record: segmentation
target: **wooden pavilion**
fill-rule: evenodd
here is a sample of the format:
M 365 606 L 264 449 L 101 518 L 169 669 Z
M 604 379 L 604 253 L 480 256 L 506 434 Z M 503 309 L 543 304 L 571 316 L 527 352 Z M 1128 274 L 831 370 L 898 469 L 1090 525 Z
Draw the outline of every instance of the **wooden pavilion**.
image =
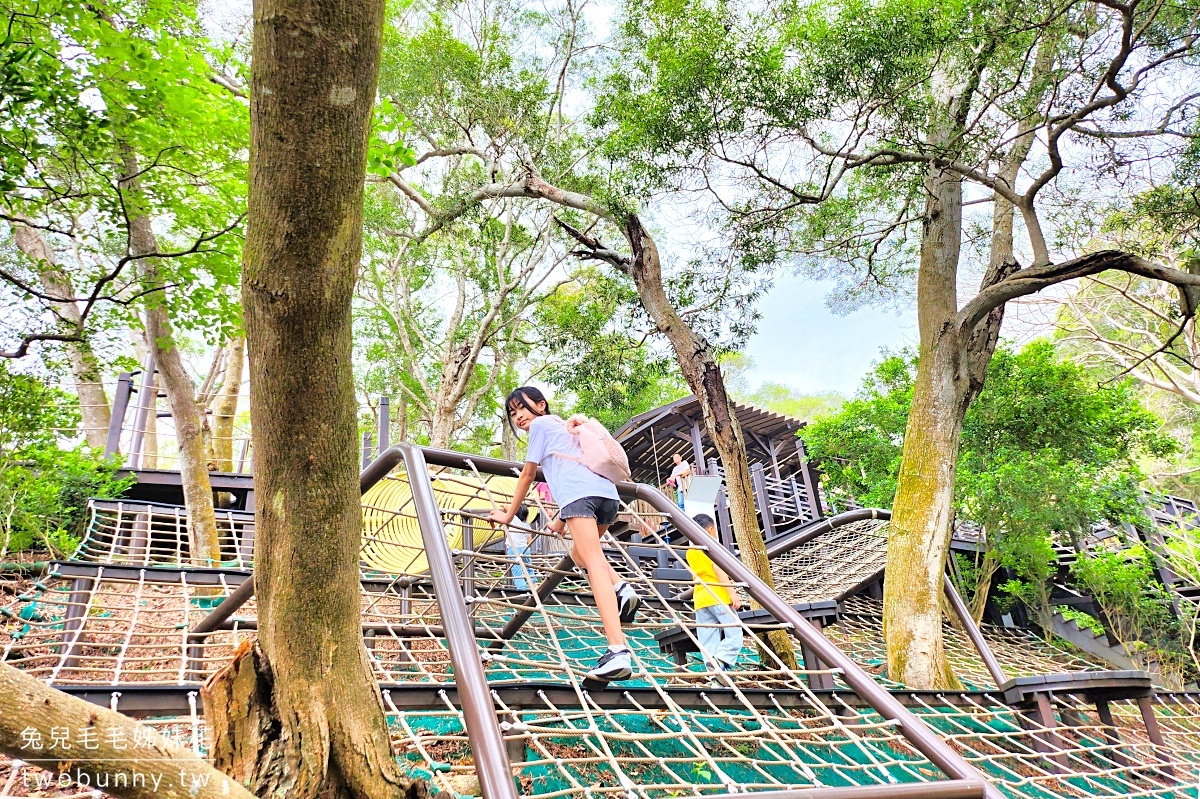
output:
M 733 403 L 733 408 L 744 435 L 759 510 L 770 509 L 762 520 L 765 536 L 770 538 L 795 524 L 822 518 L 823 512 L 819 499 L 817 470 L 808 460 L 799 432 L 805 425 L 804 421 L 742 403 Z M 624 448 L 629 458 L 633 481 L 660 486 L 669 475 L 673 466 L 673 455 L 678 454 L 690 462 L 698 475 L 724 476 L 717 453 L 704 428 L 699 400 L 691 395 L 632 418 L 613 435 Z M 717 499 L 718 518 L 721 514 L 721 499 Z

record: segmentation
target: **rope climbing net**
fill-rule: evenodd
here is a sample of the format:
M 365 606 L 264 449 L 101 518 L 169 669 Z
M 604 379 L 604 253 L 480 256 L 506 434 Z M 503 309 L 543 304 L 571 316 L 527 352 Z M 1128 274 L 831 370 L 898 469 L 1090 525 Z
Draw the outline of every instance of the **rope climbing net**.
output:
M 191 566 L 187 511 L 182 507 L 157 503 L 91 499 L 88 504 L 89 521 L 82 541 L 73 558 L 79 560 L 100 563 L 151 566 Z M 218 508 L 215 512 L 222 562 L 194 564 L 200 566 L 246 569 L 252 568 L 254 525 L 253 512 L 227 510 Z
M 1008 676 L 1073 672 L 1096 672 L 1108 670 L 1108 666 L 1087 653 L 1064 644 L 1046 641 L 1024 630 L 1006 628 L 986 624 L 981 626 L 984 637 Z M 825 630 L 826 635 L 855 660 L 877 674 L 880 681 L 894 688 L 903 687 L 887 679 L 884 667 L 886 660 L 886 647 L 883 636 L 883 606 L 881 601 L 864 596 L 855 596 L 844 601 L 843 610 L 837 623 Z M 971 642 L 962 630 L 944 620 L 943 634 L 947 657 L 956 676 L 970 689 L 987 690 L 995 687 L 987 670 Z
M 533 501 L 522 523 L 504 531 L 486 522 L 487 512 L 510 502 L 515 479 L 437 467 L 429 476 L 461 593 L 436 597 L 429 576 L 429 555 L 406 473 L 394 472 L 364 495 L 361 599 L 363 634 L 388 712 L 397 756 L 409 773 L 459 797 L 481 794 L 440 606 L 457 601 L 467 608 L 516 784 L 524 797 L 665 797 L 827 786 L 880 786 L 945 780 L 945 774 L 916 749 L 896 722 L 881 716 L 841 673 L 798 644 L 795 665 L 775 654 L 767 635 L 788 627 L 749 605 L 744 584 L 727 585 L 746 601 L 735 625 L 743 641 L 730 670 L 713 669 L 701 654 L 702 632 L 689 597 L 697 578 L 688 565 L 689 544 L 664 516 L 641 502 L 626 502 L 604 542 L 608 561 L 642 598 L 641 612 L 625 629 L 635 669 L 632 678 L 603 688 L 584 679 L 606 647 L 590 586 L 566 555 L 571 541 L 547 533 L 534 518 L 549 519 L 556 509 Z M 965 638 L 948 628 L 952 664 L 976 691 L 909 693 L 884 675 L 880 603 L 863 597 L 837 601 L 875 568 L 879 522 L 832 531 L 772 563 L 780 593 L 880 683 L 891 688 L 940 737 L 1012 797 L 1194 796 L 1200 764 L 1200 707 L 1190 694 L 1161 695 L 1154 709 L 1167 745 L 1150 742 L 1139 704 L 1115 701 L 1100 707 L 1070 694 L 1049 699 L 1053 727 L 1027 709 L 1010 707 L 988 684 L 987 672 Z M 93 571 L 61 564 L 44 578 L 26 582 L 1 605 L 2 659 L 56 685 L 119 688 L 126 685 L 173 686 L 188 693 L 229 660 L 236 645 L 257 627 L 254 601 L 243 604 L 211 634 L 188 633 L 246 578 L 237 571 L 129 563 L 115 533 L 89 551 Z M 1008 631 L 987 630 L 993 648 L 1012 674 L 1086 670 L 1099 664 Z M 196 750 L 205 750 L 203 722 L 194 711 L 157 724 L 194 730 Z M 22 795 L 11 766 L 0 770 L 0 796 Z M 151 542 L 174 529 L 185 542 L 186 527 L 149 524 Z M 147 510 L 119 511 L 110 529 L 124 529 L 122 519 Z M 838 558 L 850 576 L 838 577 Z M 243 540 L 230 533 L 234 551 Z
M 772 558 L 771 563 L 778 593 L 791 603 L 831 599 L 839 600 L 867 584 L 880 580 L 886 560 L 886 538 L 889 522 L 881 519 L 866 519 L 836 528 Z

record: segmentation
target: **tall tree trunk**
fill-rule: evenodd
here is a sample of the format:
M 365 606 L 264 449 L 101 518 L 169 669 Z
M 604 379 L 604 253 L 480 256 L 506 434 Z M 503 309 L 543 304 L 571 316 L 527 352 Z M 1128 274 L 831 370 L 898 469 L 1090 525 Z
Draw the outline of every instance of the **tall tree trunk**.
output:
M 453 409 L 446 411 L 439 407 L 435 412 L 433 420 L 431 421 L 429 446 L 436 448 L 444 449 L 448 447 L 452 436 L 456 428 Z
M 501 442 L 502 458 L 511 461 L 516 461 L 518 457 L 517 448 L 517 439 L 515 433 L 506 421 L 502 421 L 501 426 Z
M 221 559 L 214 507 L 214 500 L 208 470 L 210 432 L 206 416 L 197 406 L 194 386 L 174 337 L 168 314 L 166 300 L 154 258 L 146 257 L 139 260 L 145 287 L 161 289 L 145 295 L 145 320 L 147 344 L 154 349 L 156 367 L 163 382 L 175 428 L 179 456 L 178 465 L 188 519 L 189 542 L 191 561 L 197 565 L 218 565 Z M 136 256 L 153 255 L 159 251 L 151 220 L 145 209 L 139 181 L 132 177 L 120 181 L 126 200 L 130 253 Z M 135 154 L 126 149 L 123 163 L 127 175 L 136 176 L 139 170 Z
M 139 469 L 158 469 L 158 454 L 159 444 L 157 432 L 158 406 L 158 381 L 152 378 L 151 388 L 154 396 L 150 399 L 150 407 L 146 417 L 142 443 L 142 453 L 139 463 Z
M 972 330 L 955 333 L 952 322 L 957 312 L 957 281 L 962 231 L 962 187 L 960 179 L 932 166 L 926 180 L 927 199 L 918 280 L 918 320 L 920 332 L 920 359 L 890 527 L 884 609 L 889 676 L 914 689 L 957 687 L 959 683 L 946 660 L 941 630 L 942 579 L 948 555 L 953 519 L 952 505 L 960 436 L 967 409 L 982 390 L 988 366 L 997 346 L 1004 315 L 1004 305 L 993 310 Z M 995 285 L 1019 269 L 1013 252 L 1014 205 L 995 192 L 989 260 L 979 291 Z M 996 177 L 1012 188 L 1034 140 L 1034 127 L 1015 140 Z M 1047 86 L 1041 79 L 1052 66 L 1053 45 L 1039 47 L 1034 68 L 1034 87 L 1026 101 L 1032 112 Z M 961 129 L 965 107 L 963 97 L 949 99 L 947 108 L 959 107 L 958 119 L 935 122 L 932 136 L 940 146 L 948 145 Z M 973 598 L 972 611 L 977 621 L 983 616 L 987 588 Z M 985 557 L 985 566 L 994 571 L 996 565 Z
M 215 409 L 213 429 L 213 458 L 218 472 L 234 472 L 233 455 L 234 444 L 233 439 L 234 425 L 242 382 L 245 347 L 245 339 L 241 336 L 233 336 L 226 345 L 227 358 L 223 386 Z
M 429 431 L 429 443 L 431 447 L 444 449 L 449 446 L 451 439 L 457 428 L 457 410 L 465 392 L 458 390 L 460 374 L 466 363 L 463 357 L 469 355 L 468 348 L 464 346 L 452 352 L 443 367 L 436 394 L 430 399 L 433 410 Z
M 518 386 L 517 375 L 515 365 L 516 359 L 509 348 L 505 347 L 498 350 L 498 357 L 503 357 L 505 363 L 500 376 L 497 381 L 498 394 L 502 401 L 507 394 Z M 511 461 L 518 460 L 516 433 L 505 417 L 500 426 L 502 459 Z
M 20 250 L 36 264 L 40 282 L 45 293 L 63 301 L 51 303 L 51 311 L 81 335 L 81 340 L 64 343 L 70 364 L 81 411 L 82 431 L 90 447 L 104 449 L 111 416 L 110 405 L 103 386 L 101 367 L 84 330 L 80 310 L 73 300 L 74 292 L 68 277 L 58 265 L 54 252 L 39 231 L 19 223 L 13 225 L 14 240 Z
M 888 676 L 912 689 L 950 688 L 959 686 L 946 658 L 941 623 L 942 584 L 953 518 L 952 501 L 967 385 L 962 368 L 962 344 L 951 323 L 957 311 L 957 270 L 961 246 L 962 186 L 958 176 L 932 166 L 924 184 L 927 194 L 918 278 L 919 361 L 889 530 L 884 598 L 884 629 L 888 658 Z
M 628 271 L 635 284 L 642 303 L 656 325 L 672 345 L 685 380 L 699 401 L 707 432 L 717 451 L 725 471 L 725 483 L 730 515 L 742 560 L 769 586 L 774 588 L 774 580 L 758 521 L 744 438 L 725 387 L 719 367 L 706 342 L 679 316 L 666 293 L 662 281 L 660 260 L 656 245 L 637 216 L 630 214 L 625 221 L 625 233 L 634 254 Z M 793 670 L 797 665 L 791 639 L 787 631 L 774 631 L 768 638 L 773 652 Z
M 888 676 L 914 690 L 959 687 L 945 655 L 941 621 L 942 576 L 945 570 L 953 512 L 952 503 L 962 419 L 963 395 L 958 375 L 961 350 L 957 340 L 939 340 L 932 346 L 922 345 L 889 531 L 884 599 L 885 634 L 888 656 Z
M 254 0 L 249 213 L 243 282 L 243 307 L 250 365 L 257 504 L 255 555 L 259 634 L 258 647 L 247 647 L 210 687 L 206 711 L 214 714 L 214 760 L 262 796 L 315 797 L 389 797 L 424 794 L 425 786 L 402 776 L 394 759 L 382 702 L 361 635 L 358 555 L 361 527 L 352 354 L 351 300 L 361 254 L 363 196 L 368 130 L 376 92 L 384 1 L 347 3 L 330 0 Z M 263 735 L 235 733 L 240 730 L 268 731 Z
M 1001 565 L 999 551 L 989 547 L 984 553 L 977 566 L 974 584 L 967 602 L 973 621 L 978 625 L 982 623 L 985 614 L 992 580 Z

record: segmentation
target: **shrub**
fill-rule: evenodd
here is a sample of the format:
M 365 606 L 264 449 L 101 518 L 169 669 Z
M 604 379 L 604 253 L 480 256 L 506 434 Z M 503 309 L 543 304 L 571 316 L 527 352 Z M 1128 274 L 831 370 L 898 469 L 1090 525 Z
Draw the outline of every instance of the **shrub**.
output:
M 117 496 L 129 483 L 115 479 L 116 462 L 106 462 L 85 445 L 67 446 L 65 437 L 77 427 L 79 417 L 75 398 L 33 376 L 12 373 L 7 364 L 0 362 L 0 558 L 27 550 L 44 551 L 57 558 L 72 555 L 86 527 L 86 506 L 89 496 Z

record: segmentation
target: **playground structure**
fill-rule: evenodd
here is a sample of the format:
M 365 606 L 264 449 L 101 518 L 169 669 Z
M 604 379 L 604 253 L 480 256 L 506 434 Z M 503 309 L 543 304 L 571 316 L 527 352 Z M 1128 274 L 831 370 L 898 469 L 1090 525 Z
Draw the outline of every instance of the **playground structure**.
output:
M 947 597 L 960 618 L 945 627 L 950 658 L 965 687 L 961 691 L 914 692 L 888 679 L 884 665 L 880 599 L 887 512 L 865 509 L 829 516 L 811 491 L 809 514 L 775 525 L 768 545 L 777 591 L 771 591 L 741 564 L 727 539 L 713 540 L 651 485 L 622 484 L 622 514 L 605 543 L 609 559 L 644 598 L 641 614 L 628 630 L 636 675 L 605 689 L 582 679 L 605 645 L 588 587 L 558 539 L 537 529 L 528 562 L 507 552 L 502 535 L 482 518 L 509 501 L 518 464 L 400 444 L 383 452 L 363 471 L 362 625 L 402 766 L 440 790 L 459 796 L 598 797 L 722 796 L 749 791 L 770 799 L 865 797 L 954 797 L 1195 796 L 1200 764 L 1200 707 L 1196 694 L 1156 690 L 1147 674 L 1112 667 L 1090 652 L 1047 644 L 1024 628 L 972 624 L 951 588 Z M 88 535 L 73 561 L 60 561 L 0 601 L 1 658 L 63 690 L 147 719 L 203 752 L 206 745 L 198 688 L 254 630 L 252 493 L 246 476 L 229 475 L 227 490 L 242 495 L 242 508 L 221 511 L 222 564 L 191 565 L 183 509 L 147 500 L 93 501 Z M 761 607 L 739 613 L 746 642 L 734 671 L 711 674 L 701 662 L 688 592 L 693 585 L 685 554 L 689 546 L 704 546 L 743 594 Z M 767 650 L 766 633 L 785 628 L 795 641 L 799 663 L 791 668 Z M 768 474 L 777 484 L 806 489 L 801 456 Z M 0 795 L 21 795 L 20 769 L 0 766 Z M 517 590 L 513 577 L 527 569 L 537 591 Z M 144 488 L 165 487 L 170 475 L 157 474 Z

